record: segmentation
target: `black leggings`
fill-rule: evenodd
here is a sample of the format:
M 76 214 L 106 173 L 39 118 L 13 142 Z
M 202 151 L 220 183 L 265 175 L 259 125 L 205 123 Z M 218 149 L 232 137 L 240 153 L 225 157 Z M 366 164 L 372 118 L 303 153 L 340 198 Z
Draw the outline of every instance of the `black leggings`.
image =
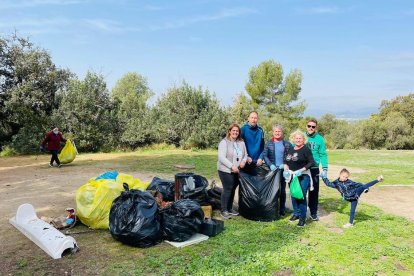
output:
M 239 175 L 235 173 L 228 173 L 220 171 L 218 171 L 219 177 L 221 181 L 223 187 L 223 191 L 221 195 L 221 211 L 231 211 L 232 209 L 235 193 L 235 191 L 240 182 L 239 181 Z
M 53 165 L 54 160 L 58 166 L 59 164 L 60 166 L 60 162 L 58 156 L 58 150 L 50 150 L 50 151 L 52 155 L 50 162 L 51 165 Z

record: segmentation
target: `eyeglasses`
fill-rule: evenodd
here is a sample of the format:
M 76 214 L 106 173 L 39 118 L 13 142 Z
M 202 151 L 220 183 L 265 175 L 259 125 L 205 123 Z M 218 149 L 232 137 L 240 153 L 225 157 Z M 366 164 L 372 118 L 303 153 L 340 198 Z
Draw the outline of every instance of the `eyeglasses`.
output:
M 315 129 L 317 127 L 312 125 L 307 125 L 308 129 L 309 128 Z

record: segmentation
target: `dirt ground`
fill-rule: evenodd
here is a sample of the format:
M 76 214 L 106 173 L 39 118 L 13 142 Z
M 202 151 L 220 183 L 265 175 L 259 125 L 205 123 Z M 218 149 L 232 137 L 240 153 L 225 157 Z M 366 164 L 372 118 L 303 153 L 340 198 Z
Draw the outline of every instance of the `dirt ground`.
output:
M 130 174 L 144 181 L 149 181 L 156 175 L 152 174 L 128 171 L 125 165 L 117 155 L 94 154 L 78 156 L 75 163 L 59 168 L 49 168 L 48 163 L 49 157 L 44 155 L 40 156 L 4 158 L 0 158 L 0 242 L 1 246 L 0 255 L 0 271 L 10 271 L 10 265 L 16 266 L 9 257 L 17 250 L 23 248 L 28 249 L 35 244 L 30 243 L 7 221 L 15 215 L 18 206 L 24 203 L 29 203 L 34 206 L 39 216 L 46 216 L 53 217 L 65 215 L 65 207 L 75 207 L 75 193 L 79 186 L 83 185 L 90 178 L 109 170 L 117 170 L 121 172 Z M 405 217 L 410 220 L 414 221 L 414 208 L 411 200 L 414 196 L 414 186 L 401 187 L 383 186 L 379 185 L 363 196 L 361 202 L 375 205 L 389 213 Z M 337 172 L 340 168 L 332 167 L 331 172 Z M 351 170 L 356 171 L 357 167 Z M 334 174 L 329 176 L 333 178 Z

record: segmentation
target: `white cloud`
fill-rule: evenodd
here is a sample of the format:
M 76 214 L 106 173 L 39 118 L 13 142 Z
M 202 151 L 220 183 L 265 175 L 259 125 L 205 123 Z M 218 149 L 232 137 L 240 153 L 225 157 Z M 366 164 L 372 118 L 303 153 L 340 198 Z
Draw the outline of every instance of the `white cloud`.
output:
M 302 10 L 303 13 L 314 14 L 332 14 L 339 13 L 340 11 L 338 7 L 333 6 L 331 7 L 314 7 L 307 9 Z
M 14 21 L 7 20 L 6 22 L 1 22 L 0 20 L 0 28 L 11 28 L 16 27 L 14 28 L 27 27 L 51 27 L 55 26 L 58 27 L 67 26 L 72 24 L 72 21 L 66 18 L 61 17 L 57 17 L 55 18 L 32 18 L 22 19 Z
M 95 29 L 108 32 L 122 32 L 123 30 L 118 22 L 112 20 L 100 19 L 85 19 L 84 22 L 85 23 L 91 27 Z
M 0 6 L 0 10 L 11 9 L 18 9 L 35 7 L 39 6 L 52 5 L 70 5 L 82 3 L 87 2 L 86 0 L 3 0 Z
M 154 25 L 149 28 L 150 31 L 154 31 L 168 29 L 173 29 L 182 28 L 199 23 L 206 22 L 210 22 L 219 20 L 227 18 L 236 17 L 242 16 L 247 14 L 258 13 L 258 11 L 254 9 L 242 7 L 236 7 L 238 8 L 226 9 L 222 10 L 216 14 L 208 15 L 203 15 L 192 17 L 186 18 L 179 20 L 164 23 L 163 25 Z

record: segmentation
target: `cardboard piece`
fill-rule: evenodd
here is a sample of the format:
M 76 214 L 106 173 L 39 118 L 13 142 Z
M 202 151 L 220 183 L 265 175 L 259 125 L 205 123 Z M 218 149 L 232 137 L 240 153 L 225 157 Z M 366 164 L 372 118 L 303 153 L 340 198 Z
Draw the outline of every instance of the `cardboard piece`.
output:
M 197 233 L 193 235 L 189 240 L 182 242 L 165 241 L 175 247 L 180 248 L 191 245 L 199 243 L 208 239 L 209 237 L 205 235 L 198 233 Z

